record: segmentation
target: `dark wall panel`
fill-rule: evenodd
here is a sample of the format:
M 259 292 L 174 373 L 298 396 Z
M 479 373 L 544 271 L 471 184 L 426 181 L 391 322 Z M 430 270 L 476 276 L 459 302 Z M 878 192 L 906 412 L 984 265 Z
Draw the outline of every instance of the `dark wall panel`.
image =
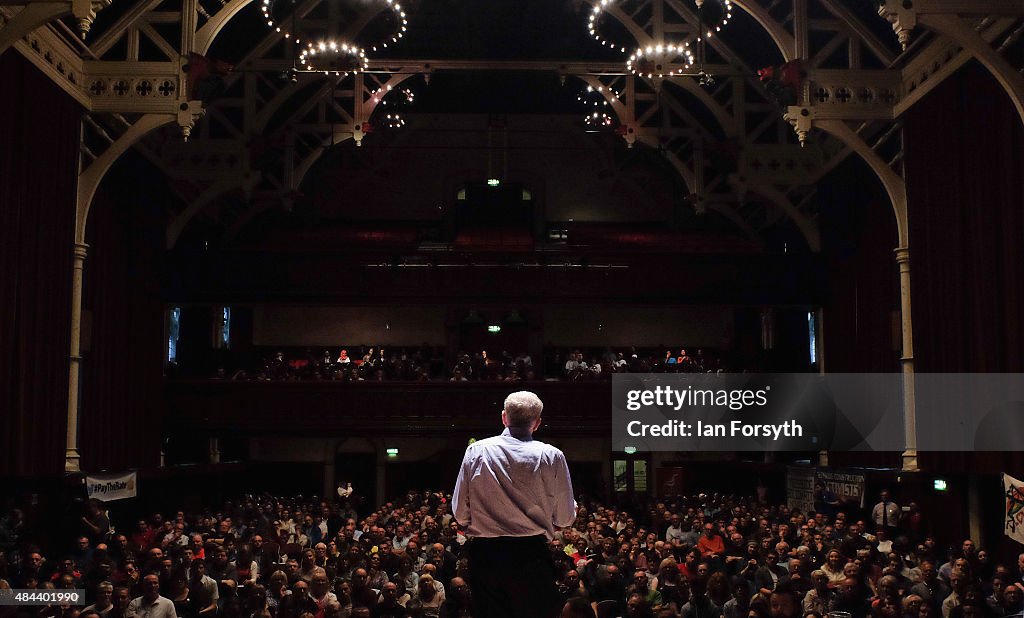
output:
M 824 263 L 827 272 L 826 299 L 823 304 L 824 364 L 827 372 L 898 371 L 899 353 L 893 349 L 892 322 L 893 311 L 899 308 L 898 272 L 893 251 L 897 243 L 895 216 L 889 200 L 877 178 L 864 162 L 854 155 L 819 185 L 818 192 Z

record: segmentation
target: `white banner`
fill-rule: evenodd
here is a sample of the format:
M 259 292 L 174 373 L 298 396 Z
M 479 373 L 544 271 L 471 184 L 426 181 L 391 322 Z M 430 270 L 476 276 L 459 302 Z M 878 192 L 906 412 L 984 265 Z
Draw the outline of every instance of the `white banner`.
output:
M 805 514 L 814 509 L 815 468 L 807 468 L 791 466 L 787 468 L 786 487 L 787 506 L 791 509 L 797 509 Z
M 136 497 L 137 491 L 137 481 L 136 472 L 127 472 L 127 473 L 86 476 L 86 485 L 88 498 L 95 498 L 101 501 L 111 501 Z
M 1004 474 L 1003 479 L 1004 497 L 1005 501 L 1004 534 L 1019 543 L 1024 544 L 1024 482 L 1008 475 Z

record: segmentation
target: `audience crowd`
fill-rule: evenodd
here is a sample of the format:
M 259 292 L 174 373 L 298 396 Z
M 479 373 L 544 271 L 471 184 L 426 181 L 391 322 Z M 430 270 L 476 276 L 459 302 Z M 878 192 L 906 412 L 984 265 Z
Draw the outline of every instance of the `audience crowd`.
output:
M 113 529 L 101 503 L 90 502 L 73 545 L 46 555 L 26 534 L 22 509 L 12 507 L 0 520 L 0 588 L 85 589 L 87 607 L 0 607 L 0 616 L 23 618 L 409 618 L 464 618 L 473 616 L 465 533 L 448 511 L 449 495 L 437 492 L 413 492 L 359 516 L 350 484 L 331 499 L 253 495 L 211 509 L 151 515 L 122 530 Z M 566 617 L 713 618 L 985 618 L 1020 615 L 1024 606 L 1024 553 L 1015 565 L 996 564 L 971 538 L 944 552 L 932 538 L 923 535 L 919 509 L 901 509 L 885 493 L 874 509 L 846 511 L 826 494 L 816 512 L 801 512 L 753 498 L 705 494 L 650 499 L 626 510 L 581 499 L 575 524 L 558 532 L 549 544 Z
M 337 354 L 326 349 L 317 354 L 311 349 L 290 355 L 278 349 L 263 357 L 255 369 L 241 369 L 231 372 L 219 367 L 215 379 L 270 381 L 304 380 L 352 382 L 375 381 L 497 381 L 508 382 L 531 381 L 539 379 L 581 381 L 608 379 L 615 373 L 637 373 L 720 372 L 724 366 L 717 355 L 707 354 L 700 348 L 690 355 L 684 347 L 665 351 L 631 348 L 627 352 L 610 349 L 550 349 L 541 367 L 535 367 L 532 357 L 526 351 L 515 354 L 503 350 L 500 354 L 482 350 L 471 354 L 460 350 L 451 366 L 445 363 L 442 350 L 425 345 L 417 348 L 386 349 L 382 347 L 360 348 L 353 357 L 348 349 L 340 349 Z
M 638 349 L 634 347 L 627 352 L 615 351 L 608 348 L 583 350 L 579 349 L 556 351 L 553 358 L 549 359 L 549 372 L 561 375 L 565 379 L 576 381 L 583 380 L 610 379 L 611 374 L 618 373 L 719 373 L 725 369 L 718 355 L 708 354 L 702 349 L 698 349 L 693 353 L 688 353 L 686 348 L 677 348 L 666 350 L 662 353 L 655 349 Z

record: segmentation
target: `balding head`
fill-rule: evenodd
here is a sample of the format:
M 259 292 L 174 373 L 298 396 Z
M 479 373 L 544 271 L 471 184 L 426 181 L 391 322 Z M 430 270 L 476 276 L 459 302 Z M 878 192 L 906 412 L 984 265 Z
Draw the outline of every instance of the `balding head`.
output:
M 528 391 L 520 391 L 509 394 L 504 403 L 503 420 L 508 427 L 528 429 L 533 429 L 536 422 L 541 416 L 543 404 L 537 395 Z

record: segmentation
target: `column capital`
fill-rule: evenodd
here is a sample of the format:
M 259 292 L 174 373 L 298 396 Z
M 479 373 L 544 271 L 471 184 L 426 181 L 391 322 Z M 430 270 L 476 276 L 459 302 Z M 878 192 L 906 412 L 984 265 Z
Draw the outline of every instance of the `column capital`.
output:
M 65 455 L 65 472 L 81 472 L 80 463 L 80 454 L 76 448 L 67 448 Z

